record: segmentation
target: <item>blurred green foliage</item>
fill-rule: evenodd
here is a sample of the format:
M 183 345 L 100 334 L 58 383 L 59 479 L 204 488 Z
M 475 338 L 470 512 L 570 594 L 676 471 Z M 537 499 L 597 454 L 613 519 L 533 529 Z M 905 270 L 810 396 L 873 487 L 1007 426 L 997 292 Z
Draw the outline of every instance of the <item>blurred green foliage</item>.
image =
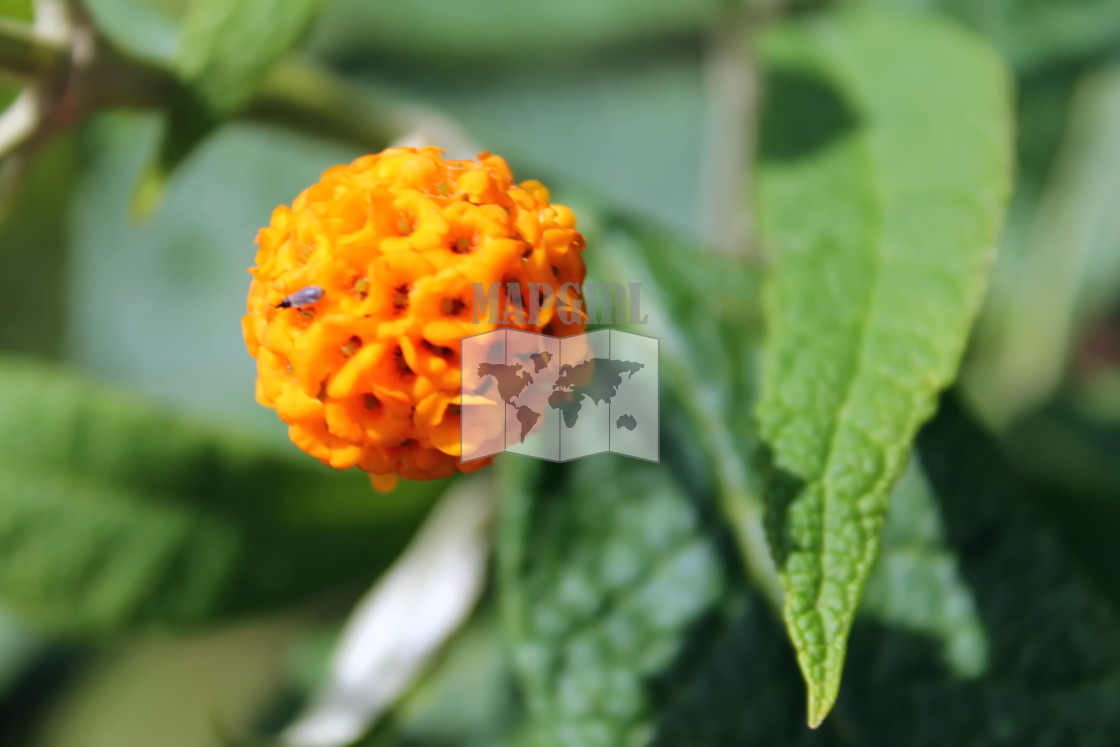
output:
M 395 492 L 393 501 L 371 501 L 352 480 L 336 479 L 251 445 L 145 407 L 126 397 L 108 394 L 42 366 L 12 360 L 0 367 L 0 384 L 9 400 L 0 417 L 0 439 L 5 445 L 0 483 L 0 583 L 6 603 L 49 630 L 85 634 L 116 632 L 139 624 L 180 625 L 273 606 L 374 571 L 392 559 L 439 489 L 435 484 Z
M 303 35 L 320 4 L 319 0 L 249 0 L 233 3 L 216 0 L 199 0 L 188 7 L 173 69 L 183 85 L 169 111 L 158 159 L 144 175 L 138 187 L 135 206 L 142 215 L 150 211 L 162 192 L 166 178 L 213 130 L 248 107 L 266 75 Z
M 677 480 L 666 480 L 660 467 L 620 465 L 616 460 L 593 457 L 562 473 L 545 469 L 511 477 L 519 487 L 507 493 L 503 519 L 502 576 L 514 662 L 522 676 L 527 707 L 543 743 L 593 746 L 632 744 L 681 745 L 786 744 L 805 728 L 795 703 L 803 698 L 792 657 L 781 643 L 781 632 L 758 593 L 745 581 L 732 538 L 720 520 L 710 483 L 701 472 L 684 472 Z M 665 451 L 675 453 L 688 445 L 669 442 Z
M 255 366 L 245 353 L 238 320 L 244 312 L 244 296 L 254 255 L 253 238 L 275 205 L 288 201 L 330 165 L 355 156 L 356 151 L 294 137 L 284 133 L 235 124 L 213 136 L 179 172 L 164 197 L 164 207 L 138 226 L 129 216 L 129 203 L 136 177 L 157 146 L 159 124 L 150 116 L 114 112 L 88 123 L 80 143 L 83 164 L 70 221 L 74 234 L 69 257 L 67 350 L 70 360 L 84 371 L 205 416 L 271 436 L 277 445 L 288 441 L 273 414 L 258 406 L 251 395 Z M 215 180 L 228 186 L 228 190 L 214 190 Z
M 1112 747 L 1120 730 L 1120 583 L 1116 578 L 1120 496 L 1120 225 L 1113 205 L 1120 180 L 1120 4 L 1114 0 L 880 0 L 796 2 L 750 13 L 722 0 L 324 2 L 301 37 L 314 3 L 87 0 L 94 26 L 120 49 L 180 73 L 177 93 L 160 112 L 90 111 L 40 140 L 0 226 L 0 612 L 0 743 L 44 747 L 150 747 L 275 738 L 329 675 L 326 660 L 356 590 L 380 577 L 445 486 L 419 484 L 378 497 L 360 475 L 334 473 L 295 452 L 280 422 L 253 401 L 253 370 L 239 328 L 256 229 L 328 166 L 357 157 L 371 144 L 321 139 L 236 118 L 288 51 L 325 69 L 347 94 L 430 108 L 457 122 L 478 146 L 507 156 L 520 178 L 541 178 L 581 215 L 592 278 L 639 282 L 662 353 L 662 465 L 601 456 L 561 467 L 504 459 L 494 589 L 431 669 L 361 741 L 365 745 L 1071 744 Z M 889 418 L 894 479 L 859 495 L 884 523 L 879 554 L 856 612 L 836 712 L 815 732 L 805 727 L 805 690 L 778 611 L 778 575 L 759 522 L 774 476 L 761 467 L 754 407 L 774 370 L 805 374 L 795 426 L 813 434 L 837 414 L 808 406 L 844 388 L 825 364 L 851 357 L 854 343 L 835 329 L 865 304 L 881 207 L 952 173 L 935 197 L 953 205 L 988 199 L 1007 167 L 979 168 L 1004 105 L 987 45 L 1014 77 L 1014 130 L 992 146 L 1015 151 L 1014 192 L 987 295 L 961 369 L 959 387 L 913 440 L 965 341 L 969 304 L 930 303 L 902 279 L 876 306 L 884 319 L 919 319 L 913 330 L 861 357 L 862 364 L 896 373 L 919 357 L 911 336 L 943 341 L 936 377 L 909 392 L 905 417 Z M 805 103 L 807 80 L 765 67 L 760 98 L 721 83 L 717 49 L 740 48 L 739 65 L 752 65 L 756 27 L 807 28 L 845 44 L 868 33 L 856 56 L 886 45 L 889 55 L 808 66 L 848 107 Z M 982 241 L 948 210 L 896 235 L 918 276 L 959 299 L 978 295 Z M 759 161 L 732 169 L 763 193 L 741 253 L 718 254 L 703 243 L 736 228 L 711 222 L 709 203 L 728 192 L 755 206 L 740 180 L 721 179 L 721 153 L 739 152 L 714 120 L 739 104 L 764 126 Z M 819 308 L 803 340 L 781 347 L 781 273 L 815 237 L 829 250 L 806 268 L 801 297 Z M 168 115 L 183 156 L 146 222 L 130 218 L 132 191 L 159 151 Z M 847 5 L 908 14 L 909 35 L 845 27 Z M 833 477 L 849 486 L 877 458 L 855 434 L 856 448 Z M 765 179 L 777 162 L 795 186 L 776 219 Z M 810 511 L 796 533 L 812 543 L 836 528 L 815 526 Z M 29 20 L 30 2 L 0 2 L 0 17 Z M 956 39 L 925 63 L 927 35 Z M 882 147 L 891 167 L 875 173 L 865 155 Z M 867 408 L 881 415 L 882 387 L 868 387 Z M 196 23 L 206 8 L 226 17 L 219 25 Z M 859 87 L 859 68 L 886 81 Z M 809 132 L 811 147 L 781 150 Z M 0 79 L 0 104 L 18 90 Z M 784 349 L 778 369 L 760 362 Z

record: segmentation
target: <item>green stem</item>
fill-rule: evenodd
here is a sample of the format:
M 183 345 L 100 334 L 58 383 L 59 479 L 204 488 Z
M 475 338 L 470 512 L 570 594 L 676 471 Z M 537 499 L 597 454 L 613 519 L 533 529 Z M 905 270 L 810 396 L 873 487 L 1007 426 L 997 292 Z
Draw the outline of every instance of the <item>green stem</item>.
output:
M 39 84 L 53 91 L 71 90 L 79 97 L 83 113 L 110 108 L 169 109 L 181 93 L 181 84 L 169 67 L 162 62 L 138 58 L 118 50 L 101 37 L 95 40 L 93 57 L 88 63 L 75 65 L 66 44 L 38 37 L 29 25 L 0 20 L 0 75 L 23 85 Z M 262 86 L 253 102 L 238 116 L 243 119 L 279 125 L 317 136 L 335 140 L 373 151 L 381 149 L 422 122 L 426 115 L 401 109 L 393 103 L 383 101 L 318 67 L 299 60 L 280 64 Z
M 0 76 L 20 85 L 27 85 L 38 81 L 54 79 L 62 75 L 68 64 L 68 53 L 56 45 L 36 37 L 32 26 L 5 19 L 0 19 Z
M 248 119 L 260 122 L 275 124 L 316 136 L 359 146 L 369 151 L 379 151 L 418 125 L 423 116 L 408 112 L 391 102 L 384 101 L 364 90 L 346 82 L 322 68 L 302 61 L 281 63 L 266 82 L 244 115 Z

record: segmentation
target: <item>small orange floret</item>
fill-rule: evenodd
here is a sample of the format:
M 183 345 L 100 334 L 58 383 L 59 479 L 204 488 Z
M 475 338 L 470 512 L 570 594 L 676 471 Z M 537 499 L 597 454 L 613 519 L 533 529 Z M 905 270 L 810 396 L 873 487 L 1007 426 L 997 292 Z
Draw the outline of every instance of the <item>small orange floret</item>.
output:
M 319 182 L 302 192 L 291 205 L 274 209 L 269 227 L 261 228 L 243 328 L 246 344 L 258 363 L 257 400 L 275 409 L 298 447 L 335 468 L 358 467 L 370 473 L 375 489 L 390 490 L 398 476 L 415 480 L 439 478 L 484 467 L 489 460 L 459 462 L 460 339 L 505 326 L 562 336 L 584 331 L 580 298 L 561 285 L 584 282 L 583 243 L 570 208 L 550 204 L 548 190 L 536 180 L 515 185 L 505 160 L 484 152 L 476 160 L 444 160 L 440 148 L 392 148 L 327 170 Z M 486 310 L 475 313 L 474 283 L 521 283 L 521 299 L 529 299 L 528 283 L 548 283 L 565 309 L 552 308 L 535 323 L 488 324 Z M 510 319 L 527 320 L 524 310 Z

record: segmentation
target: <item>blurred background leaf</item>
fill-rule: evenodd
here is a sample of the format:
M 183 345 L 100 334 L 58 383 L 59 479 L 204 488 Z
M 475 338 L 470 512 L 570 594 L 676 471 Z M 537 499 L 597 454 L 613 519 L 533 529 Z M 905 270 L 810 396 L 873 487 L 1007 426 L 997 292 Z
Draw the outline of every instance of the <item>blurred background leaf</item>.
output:
M 699 50 L 691 46 L 672 45 L 592 58 L 563 57 L 491 70 L 477 66 L 406 65 L 398 63 L 374 63 L 355 68 L 355 78 L 377 91 L 444 109 L 455 116 L 481 145 L 509 158 L 527 178 L 538 178 L 593 191 L 598 198 L 681 235 L 694 237 L 699 232 L 704 83 Z
M 219 747 L 218 724 L 256 724 L 275 694 L 276 682 L 281 678 L 286 655 L 313 627 L 313 617 L 306 609 L 271 618 L 241 621 L 179 636 L 145 634 L 127 638 L 110 653 L 91 659 L 59 696 L 55 707 L 28 744 L 34 747 L 113 747 L 151 745 L 166 747 Z
M 265 77 L 277 62 L 294 47 L 306 30 L 321 4 L 319 0 L 244 0 L 232 3 L 221 0 L 196 0 L 187 7 L 177 54 L 172 67 L 181 86 L 177 98 L 168 111 L 165 131 L 157 160 L 142 176 L 135 195 L 134 208 L 142 214 L 149 212 L 161 194 L 167 177 L 215 128 L 247 107 Z
M 154 117 L 121 113 L 101 117 L 84 128 L 80 151 L 81 167 L 71 219 L 74 236 L 68 278 L 67 348 L 69 360 L 84 373 L 120 384 L 201 416 L 253 429 L 289 450 L 285 429 L 275 415 L 252 400 L 255 363 L 245 352 L 239 320 L 245 312 L 245 295 L 255 252 L 253 238 L 278 203 L 288 202 L 330 165 L 356 157 L 358 152 L 253 125 L 233 124 L 211 138 L 171 185 L 159 212 L 139 227 L 128 216 L 129 191 L 158 133 Z
M 348 580 L 368 579 L 390 561 L 440 490 L 440 482 L 411 486 L 380 500 L 372 498 L 363 475 L 349 480 L 265 453 L 212 429 L 198 427 L 38 365 L 8 359 L 0 371 L 7 404 L 0 413 L 0 442 L 5 443 L 0 485 L 0 594 L 13 608 L 47 629 L 87 635 L 112 632 L 140 624 L 179 625 L 288 604 Z
M 228 118 L 248 104 L 255 90 L 274 64 L 294 47 L 308 27 L 320 5 L 319 0 L 249 0 L 237 3 L 226 3 L 215 0 L 197 0 L 187 6 L 179 49 L 175 62 L 175 70 L 189 91 L 188 108 L 172 111 L 172 128 L 176 127 L 175 113 L 186 117 L 201 117 L 211 125 Z
M 87 0 L 85 4 L 93 18 L 97 29 L 115 44 L 123 48 L 150 58 L 170 60 L 176 52 L 182 32 L 176 20 L 182 15 L 187 3 L 183 0 Z

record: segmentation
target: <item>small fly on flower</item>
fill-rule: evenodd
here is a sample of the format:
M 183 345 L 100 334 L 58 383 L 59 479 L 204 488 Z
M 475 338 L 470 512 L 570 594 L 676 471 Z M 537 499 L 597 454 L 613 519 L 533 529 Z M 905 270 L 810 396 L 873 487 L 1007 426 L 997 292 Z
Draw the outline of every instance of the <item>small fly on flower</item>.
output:
M 324 289 L 318 286 L 307 286 L 291 294 L 276 304 L 276 308 L 288 308 L 301 309 L 312 305 L 321 299 L 324 295 Z

